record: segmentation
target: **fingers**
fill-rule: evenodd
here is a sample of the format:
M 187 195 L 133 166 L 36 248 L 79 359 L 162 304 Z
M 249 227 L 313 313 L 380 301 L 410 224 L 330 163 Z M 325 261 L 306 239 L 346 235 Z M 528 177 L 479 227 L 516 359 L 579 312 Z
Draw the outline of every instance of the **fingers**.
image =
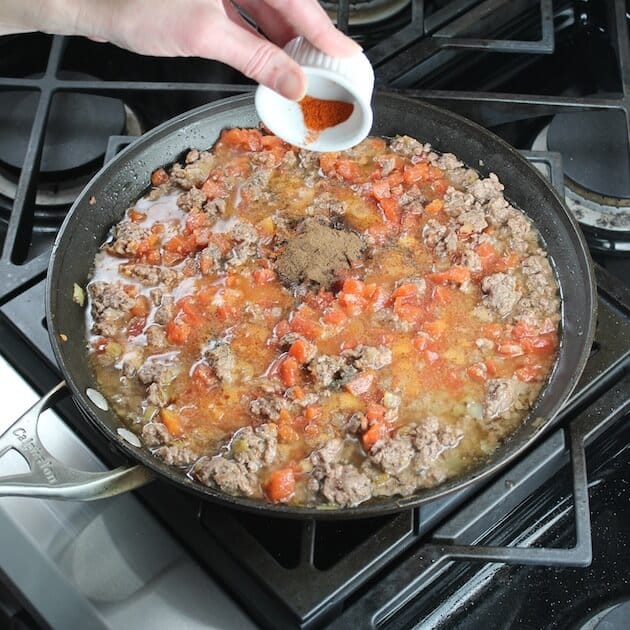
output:
M 259 12 L 263 12 L 265 4 L 275 10 L 293 29 L 297 33 L 304 36 L 313 45 L 331 56 L 350 56 L 361 51 L 361 47 L 336 29 L 317 0 L 268 0 L 260 1 L 257 3 L 264 6 L 259 7 Z
M 272 41 L 280 46 L 283 46 L 294 37 L 298 35 L 298 33 L 281 14 L 270 8 L 266 3 L 259 0 L 238 0 L 238 4 L 256 23 L 264 34 Z
M 276 45 L 225 18 L 220 24 L 215 24 L 213 30 L 199 42 L 197 54 L 216 59 L 230 65 L 257 82 L 267 86 L 292 100 L 299 100 L 304 96 L 306 89 L 306 79 L 298 64 Z

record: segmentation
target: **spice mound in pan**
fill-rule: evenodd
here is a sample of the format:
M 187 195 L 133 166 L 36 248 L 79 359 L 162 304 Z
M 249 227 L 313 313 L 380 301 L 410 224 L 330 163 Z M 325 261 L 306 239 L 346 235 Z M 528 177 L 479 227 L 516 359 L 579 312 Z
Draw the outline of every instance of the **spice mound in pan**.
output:
M 502 185 L 493 174 L 484 179 L 451 154 L 438 155 L 430 146 L 408 137 L 370 138 L 347 152 L 317 154 L 295 148 L 256 129 L 228 129 L 210 151 L 191 150 L 182 162 L 153 172 L 151 190 L 125 213 L 96 257 L 88 292 L 87 324 L 90 359 L 102 392 L 130 429 L 165 463 L 185 469 L 191 478 L 230 494 L 295 505 L 349 507 L 373 498 L 409 494 L 456 476 L 486 456 L 521 423 L 555 363 L 559 304 L 556 280 L 531 222 L 505 199 Z

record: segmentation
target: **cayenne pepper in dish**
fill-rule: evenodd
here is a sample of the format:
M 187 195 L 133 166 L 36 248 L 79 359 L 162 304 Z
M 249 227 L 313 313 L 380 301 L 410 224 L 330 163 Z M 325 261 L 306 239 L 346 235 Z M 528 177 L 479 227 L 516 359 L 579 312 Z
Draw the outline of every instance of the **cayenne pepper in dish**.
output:
M 310 132 L 307 142 L 311 142 L 316 139 L 317 135 L 322 131 L 346 121 L 352 114 L 354 107 L 352 103 L 335 100 L 327 100 L 314 98 L 306 95 L 299 103 L 303 114 L 305 125 Z

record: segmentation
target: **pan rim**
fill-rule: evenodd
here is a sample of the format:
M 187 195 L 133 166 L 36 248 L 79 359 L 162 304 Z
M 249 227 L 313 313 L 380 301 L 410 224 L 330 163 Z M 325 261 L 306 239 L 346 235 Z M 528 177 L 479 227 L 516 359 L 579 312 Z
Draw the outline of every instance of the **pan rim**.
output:
M 551 406 L 549 413 L 538 429 L 521 444 L 507 451 L 497 460 L 480 464 L 462 475 L 454 477 L 437 486 L 420 490 L 408 497 L 394 497 L 372 500 L 354 507 L 346 508 L 289 506 L 229 495 L 194 481 L 184 472 L 162 463 L 145 448 L 132 447 L 94 415 L 87 402 L 87 397 L 78 387 L 66 363 L 56 318 L 52 314 L 54 296 L 52 281 L 58 260 L 56 254 L 71 222 L 95 184 L 111 170 L 116 168 L 130 152 L 151 145 L 156 138 L 167 132 L 173 133 L 203 115 L 208 115 L 229 105 L 234 107 L 253 106 L 254 93 L 221 99 L 186 112 L 166 121 L 134 141 L 100 169 L 82 190 L 66 216 L 55 239 L 47 272 L 45 305 L 48 331 L 55 358 L 72 394 L 75 404 L 92 425 L 133 462 L 140 463 L 155 472 L 159 479 L 167 481 L 190 493 L 223 506 L 282 518 L 340 520 L 365 518 L 399 512 L 440 498 L 493 476 L 517 458 L 544 434 L 575 388 L 587 361 L 595 331 L 597 308 L 597 293 L 593 266 L 587 244 L 575 218 L 568 209 L 555 189 L 516 149 L 492 132 L 463 116 L 428 103 L 389 91 L 380 90 L 376 95 L 408 103 L 410 107 L 433 111 L 487 136 L 514 159 L 527 167 L 531 174 L 553 197 L 570 229 L 576 254 L 585 264 L 585 281 L 591 316 L 582 336 L 583 343 L 574 371 Z M 521 425 L 534 422 L 531 411 Z M 553 377 L 553 371 L 539 396 L 539 400 Z M 510 436 L 503 442 L 509 444 Z

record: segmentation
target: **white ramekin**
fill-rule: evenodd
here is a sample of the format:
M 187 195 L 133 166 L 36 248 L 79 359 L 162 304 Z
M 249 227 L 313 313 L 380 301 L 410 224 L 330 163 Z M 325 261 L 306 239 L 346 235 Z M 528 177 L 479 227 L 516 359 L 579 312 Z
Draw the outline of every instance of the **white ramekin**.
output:
M 352 103 L 354 108 L 350 118 L 344 122 L 322 131 L 309 143 L 309 131 L 305 126 L 299 103 L 285 98 L 267 87 L 259 86 L 256 91 L 255 106 L 261 121 L 276 135 L 295 146 L 321 152 L 345 150 L 357 144 L 368 135 L 372 124 L 371 100 L 374 82 L 374 75 L 370 62 L 363 53 L 344 58 L 336 58 L 326 55 L 300 36 L 291 40 L 284 49 L 302 68 L 307 78 L 307 95 L 318 99 L 338 100 Z

